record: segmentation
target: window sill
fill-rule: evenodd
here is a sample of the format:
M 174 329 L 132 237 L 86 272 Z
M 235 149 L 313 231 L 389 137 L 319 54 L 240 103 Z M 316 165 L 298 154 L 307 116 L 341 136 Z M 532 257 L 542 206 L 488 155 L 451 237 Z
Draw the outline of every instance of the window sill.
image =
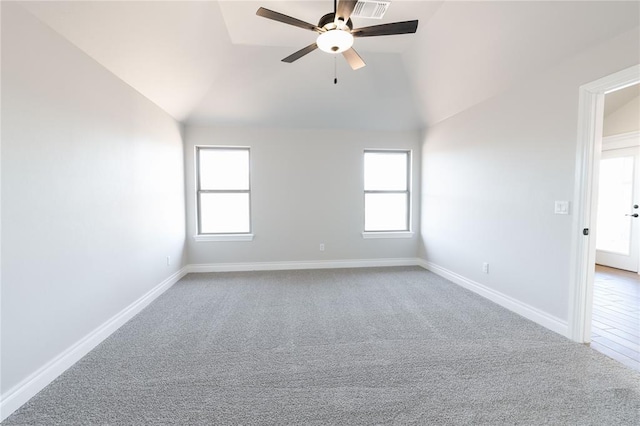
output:
M 365 239 L 382 239 L 389 238 L 387 239 L 408 238 L 412 238 L 415 232 L 407 231 L 401 231 L 399 232 L 363 232 L 361 236 Z
M 204 235 L 196 235 L 193 237 L 196 242 L 209 242 L 232 241 L 252 241 L 254 237 L 254 234 L 206 234 Z

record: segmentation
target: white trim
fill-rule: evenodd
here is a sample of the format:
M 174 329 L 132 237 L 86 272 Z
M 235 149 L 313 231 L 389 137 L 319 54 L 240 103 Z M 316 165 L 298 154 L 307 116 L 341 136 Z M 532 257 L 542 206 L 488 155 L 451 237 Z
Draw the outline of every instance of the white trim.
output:
M 419 259 L 419 265 L 428 270 L 489 300 L 548 329 L 564 336 L 568 336 L 568 326 L 567 322 L 554 316 L 486 286 L 426 260 Z
M 640 81 L 640 65 L 636 65 L 588 84 L 579 87 L 578 134 L 576 156 L 575 187 L 575 211 L 572 236 L 572 263 L 570 279 L 569 316 L 569 336 L 572 340 L 583 343 L 590 342 L 591 326 L 591 313 L 593 293 L 595 254 L 595 232 L 597 192 L 598 186 L 596 181 L 599 170 L 599 163 L 602 147 L 602 129 L 604 118 L 604 94 L 636 84 Z M 591 231 L 588 237 L 583 236 L 582 231 L 585 227 Z
M 602 142 L 602 151 L 607 150 L 620 149 L 632 147 L 640 146 L 640 132 L 636 131 L 622 134 L 614 135 L 603 137 Z
M 376 267 L 401 266 L 415 266 L 419 265 L 419 259 L 415 258 L 388 258 L 384 259 L 370 259 L 336 260 L 302 261 L 272 262 L 259 262 L 196 264 L 191 264 L 186 267 L 188 273 L 224 272 L 245 271 L 293 270 L 308 269 L 326 269 L 349 268 Z
M 230 241 L 252 241 L 254 237 L 254 234 L 202 234 L 200 235 L 194 235 L 193 237 L 196 242 L 207 242 Z
M 362 237 L 365 239 L 383 239 L 404 238 L 411 238 L 414 236 L 414 232 L 409 231 L 389 232 L 375 232 L 367 231 L 362 233 Z
M 184 276 L 187 268 L 182 268 L 163 281 L 145 294 L 74 344 L 26 378 L 3 394 L 0 399 L 0 421 L 2 421 L 79 360 L 129 320 L 137 314 Z

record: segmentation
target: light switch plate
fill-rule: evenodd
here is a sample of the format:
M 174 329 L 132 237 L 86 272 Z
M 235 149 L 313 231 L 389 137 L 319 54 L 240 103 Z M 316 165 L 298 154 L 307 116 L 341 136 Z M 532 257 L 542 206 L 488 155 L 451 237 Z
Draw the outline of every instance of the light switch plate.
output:
M 555 214 L 569 215 L 569 201 L 555 201 Z

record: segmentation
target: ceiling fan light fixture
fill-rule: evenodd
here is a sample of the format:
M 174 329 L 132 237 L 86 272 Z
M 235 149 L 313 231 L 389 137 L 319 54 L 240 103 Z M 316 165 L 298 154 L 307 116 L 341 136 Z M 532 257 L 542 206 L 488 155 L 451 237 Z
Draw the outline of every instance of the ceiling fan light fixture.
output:
M 324 32 L 319 35 L 316 42 L 318 48 L 328 53 L 335 53 L 333 54 L 341 53 L 351 48 L 354 41 L 354 36 L 349 32 L 344 30 L 336 29 Z

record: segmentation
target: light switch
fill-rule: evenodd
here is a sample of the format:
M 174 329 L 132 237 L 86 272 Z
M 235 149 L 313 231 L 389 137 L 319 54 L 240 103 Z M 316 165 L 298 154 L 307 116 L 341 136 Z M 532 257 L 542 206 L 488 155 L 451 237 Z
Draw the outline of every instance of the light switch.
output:
M 569 215 L 569 201 L 555 201 L 555 214 Z

